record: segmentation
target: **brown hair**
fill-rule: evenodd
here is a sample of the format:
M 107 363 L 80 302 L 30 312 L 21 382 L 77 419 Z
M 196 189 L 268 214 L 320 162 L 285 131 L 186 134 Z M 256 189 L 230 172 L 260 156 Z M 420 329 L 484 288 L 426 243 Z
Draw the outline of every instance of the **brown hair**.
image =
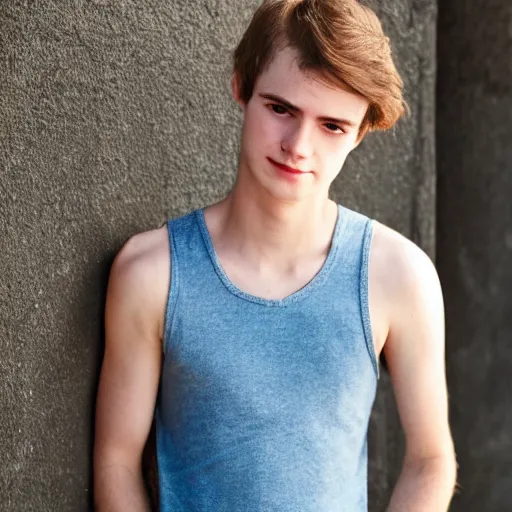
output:
M 276 52 L 288 45 L 298 51 L 300 69 L 316 71 L 328 83 L 349 89 L 364 96 L 370 103 L 360 128 L 360 137 L 370 130 L 383 130 L 391 128 L 408 108 L 402 96 L 403 83 L 392 60 L 389 38 L 384 35 L 380 22 L 373 11 L 354 0 L 264 0 L 253 17 L 234 54 L 234 71 L 239 81 L 241 98 L 245 103 L 250 100 L 257 77 L 267 68 Z

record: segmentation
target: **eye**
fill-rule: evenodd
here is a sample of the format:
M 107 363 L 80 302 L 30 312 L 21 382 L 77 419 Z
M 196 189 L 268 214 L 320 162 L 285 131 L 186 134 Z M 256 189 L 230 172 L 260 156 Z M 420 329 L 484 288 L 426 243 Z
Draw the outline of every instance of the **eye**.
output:
M 326 123 L 324 126 L 330 131 L 335 133 L 339 133 L 342 134 L 346 132 L 342 129 L 342 128 L 337 125 L 333 123 Z
M 287 113 L 287 109 L 281 105 L 277 104 L 270 104 L 270 108 L 277 114 L 281 115 Z

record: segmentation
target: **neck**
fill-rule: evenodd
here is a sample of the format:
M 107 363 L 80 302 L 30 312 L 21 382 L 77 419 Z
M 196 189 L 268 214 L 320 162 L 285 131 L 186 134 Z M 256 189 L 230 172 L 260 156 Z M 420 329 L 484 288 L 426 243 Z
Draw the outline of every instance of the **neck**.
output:
M 325 256 L 329 250 L 337 217 L 337 205 L 325 196 L 315 201 L 311 199 L 293 202 L 277 200 L 268 196 L 263 198 L 254 191 L 237 183 L 234 188 L 226 198 L 214 206 L 217 212 L 211 216 L 215 218 L 213 228 L 218 250 L 234 253 L 251 267 L 260 270 L 269 269 L 287 271 L 291 271 L 304 261 Z

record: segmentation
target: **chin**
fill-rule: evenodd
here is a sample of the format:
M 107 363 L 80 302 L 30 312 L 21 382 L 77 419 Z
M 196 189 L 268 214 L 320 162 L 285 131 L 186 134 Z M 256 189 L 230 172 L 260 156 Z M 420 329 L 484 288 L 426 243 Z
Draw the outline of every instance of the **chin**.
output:
M 287 183 L 270 182 L 262 183 L 263 188 L 267 191 L 268 194 L 278 201 L 289 202 L 297 202 L 306 200 L 314 196 L 317 192 L 314 187 L 310 186 L 303 187 L 289 186 Z

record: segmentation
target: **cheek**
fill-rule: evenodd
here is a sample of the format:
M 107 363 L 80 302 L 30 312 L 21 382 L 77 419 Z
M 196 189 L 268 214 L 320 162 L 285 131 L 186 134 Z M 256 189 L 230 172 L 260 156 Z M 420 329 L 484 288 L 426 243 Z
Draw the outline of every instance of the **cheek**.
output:
M 322 165 L 328 175 L 336 175 L 341 169 L 347 156 L 353 147 L 352 141 L 346 140 L 341 142 L 337 141 L 326 145 L 322 153 Z
M 283 129 L 281 119 L 273 118 L 266 112 L 262 110 L 259 110 L 251 113 L 246 118 L 246 135 L 250 140 L 253 147 L 267 147 L 274 146 L 279 142 Z
M 346 151 L 345 147 L 341 141 L 337 140 L 332 140 L 324 144 L 322 153 L 327 160 L 334 161 L 339 160 L 345 157 Z

